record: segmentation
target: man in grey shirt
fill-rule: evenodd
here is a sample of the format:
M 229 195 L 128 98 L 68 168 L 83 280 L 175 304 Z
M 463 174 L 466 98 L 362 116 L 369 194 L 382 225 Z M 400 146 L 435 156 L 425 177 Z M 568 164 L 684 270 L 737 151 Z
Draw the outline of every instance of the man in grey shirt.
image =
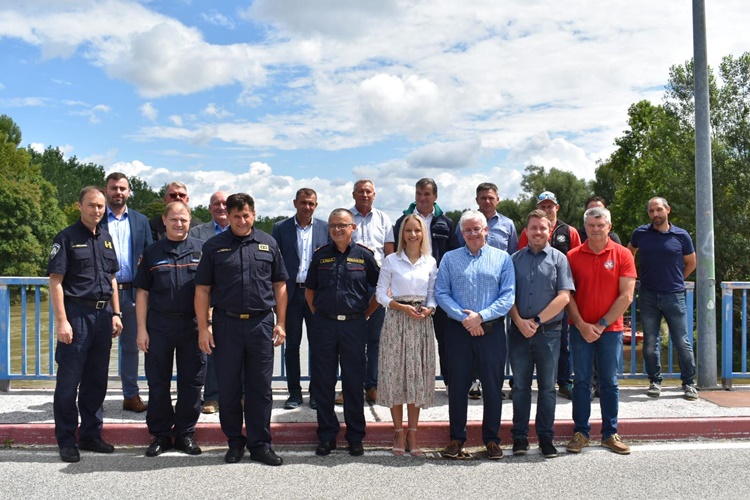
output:
M 528 213 L 526 228 L 529 245 L 513 255 L 516 283 L 516 294 L 515 303 L 509 312 L 512 322 L 509 332 L 509 358 L 514 377 L 513 396 L 513 455 L 524 455 L 529 449 L 528 437 L 531 402 L 531 388 L 534 370 L 536 365 L 538 389 L 536 427 L 541 453 L 547 458 L 557 457 L 557 451 L 553 444 L 556 400 L 555 384 L 564 308 L 570 300 L 570 294 L 575 288 L 567 258 L 563 253 L 551 247 L 549 241 L 551 222 L 544 211 L 538 209 Z

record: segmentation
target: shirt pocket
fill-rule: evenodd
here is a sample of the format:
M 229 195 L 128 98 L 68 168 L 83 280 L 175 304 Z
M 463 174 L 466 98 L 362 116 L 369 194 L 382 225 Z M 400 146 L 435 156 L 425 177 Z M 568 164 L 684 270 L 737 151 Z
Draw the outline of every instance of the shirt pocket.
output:
M 90 270 L 93 265 L 93 251 L 88 247 L 83 247 L 79 248 L 73 248 L 71 252 L 71 267 L 74 272 L 79 273 Z
M 159 266 L 153 270 L 153 284 L 151 292 L 167 292 L 172 288 L 171 283 L 171 267 L 164 265 L 166 266 Z
M 220 273 L 232 273 L 236 275 L 239 275 L 241 271 L 240 258 L 240 250 L 235 250 L 233 251 L 227 251 L 216 253 L 214 259 L 215 265 L 221 270 L 217 269 Z
M 255 278 L 261 280 L 271 280 L 272 268 L 274 258 L 270 252 L 261 251 L 253 252 L 252 261 L 252 271 Z

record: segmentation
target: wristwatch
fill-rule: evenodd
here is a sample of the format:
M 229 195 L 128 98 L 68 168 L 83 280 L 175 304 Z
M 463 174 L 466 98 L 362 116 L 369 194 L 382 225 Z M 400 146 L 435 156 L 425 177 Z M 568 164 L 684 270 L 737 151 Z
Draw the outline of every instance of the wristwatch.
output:
M 609 324 L 603 316 L 598 322 L 598 324 L 602 325 L 605 329 L 606 328 L 610 325 Z
M 542 325 L 542 322 L 539 316 L 537 315 L 538 316 L 534 316 L 533 320 L 539 325 Z
M 121 320 L 123 317 L 123 313 L 121 312 L 113 312 L 113 316 L 116 316 L 120 318 Z

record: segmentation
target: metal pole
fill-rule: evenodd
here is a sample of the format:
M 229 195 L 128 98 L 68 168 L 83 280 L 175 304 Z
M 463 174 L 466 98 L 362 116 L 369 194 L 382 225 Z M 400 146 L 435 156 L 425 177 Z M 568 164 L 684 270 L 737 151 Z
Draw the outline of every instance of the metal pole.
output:
M 694 75 L 695 114 L 696 224 L 697 277 L 696 284 L 696 302 L 698 339 L 697 376 L 699 388 L 705 389 L 717 387 L 718 378 L 717 367 L 716 316 L 713 208 L 710 117 L 706 33 L 705 0 L 693 0 Z

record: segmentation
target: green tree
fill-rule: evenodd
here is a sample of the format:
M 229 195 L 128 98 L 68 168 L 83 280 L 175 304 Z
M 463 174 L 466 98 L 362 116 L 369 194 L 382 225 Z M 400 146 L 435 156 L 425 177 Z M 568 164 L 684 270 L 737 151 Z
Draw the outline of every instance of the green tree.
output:
M 20 145 L 22 138 L 22 134 L 19 126 L 8 115 L 2 114 L 0 117 L 0 143 L 4 144 L 11 143 L 17 147 Z
M 27 150 L 31 156 L 32 163 L 40 166 L 43 177 L 57 188 L 57 200 L 61 209 L 72 202 L 77 201 L 81 189 L 87 185 L 104 186 L 104 168 L 93 163 L 81 164 L 74 155 L 66 160 L 60 148 L 48 146 L 43 153 L 38 153 L 29 147 Z
M 128 206 L 138 211 L 143 212 L 151 203 L 156 202 L 162 204 L 162 200 L 159 196 L 159 194 L 151 189 L 147 182 L 136 176 L 132 176 L 128 178 L 131 191 L 131 196 L 128 201 Z
M 212 220 L 212 218 L 208 207 L 204 205 L 200 205 L 191 208 L 192 218 L 200 222 L 207 222 Z
M 30 156 L 26 149 L 17 147 L 21 137 L 19 127 L 10 119 L 2 119 L 0 125 L 0 135 L 4 138 L 15 136 L 16 140 L 0 140 L 0 178 L 4 179 L 0 185 L 0 275 L 38 276 L 44 274 L 53 236 L 65 225 L 64 215 L 56 203 L 57 194 L 53 185 L 46 181 L 37 165 L 32 164 Z
M 261 230 L 269 234 L 273 233 L 272 232 L 274 223 L 283 220 L 287 218 L 286 216 L 276 216 L 272 217 L 264 216 L 257 216 L 254 222 L 253 227 Z
M 584 205 L 590 194 L 590 189 L 586 182 L 570 172 L 552 168 L 547 172 L 543 166 L 530 165 L 526 167 L 521 184 L 523 191 L 517 201 L 518 206 L 517 219 L 506 214 L 522 225 L 527 213 L 536 208 L 538 194 L 544 191 L 550 191 L 555 194 L 559 205 L 558 218 L 563 221 L 575 227 L 580 226 L 584 209 Z

